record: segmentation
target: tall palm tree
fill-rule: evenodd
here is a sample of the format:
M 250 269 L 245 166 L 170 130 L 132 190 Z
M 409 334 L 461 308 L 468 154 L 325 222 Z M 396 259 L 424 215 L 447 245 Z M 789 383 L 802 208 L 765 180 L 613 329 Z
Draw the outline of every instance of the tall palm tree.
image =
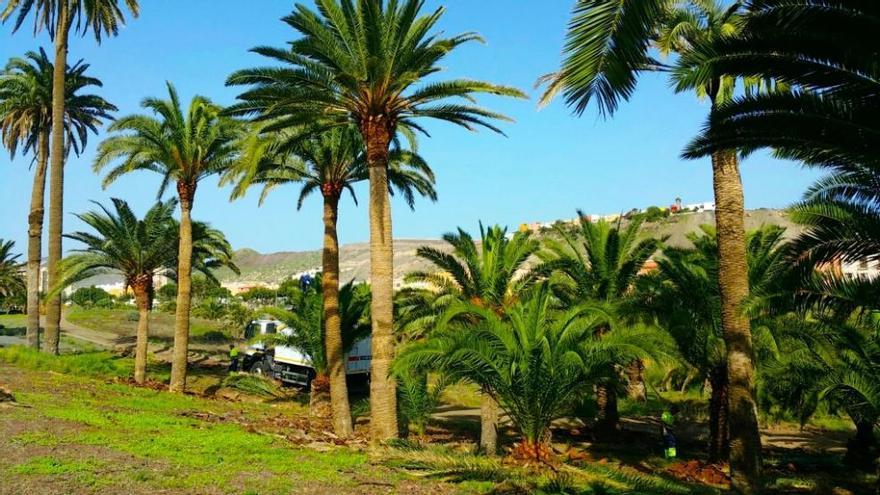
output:
M 21 274 L 22 264 L 18 261 L 19 255 L 12 252 L 14 245 L 14 241 L 4 241 L 0 238 L 0 297 L 9 297 L 24 290 L 25 284 Z
M 357 204 L 352 185 L 369 179 L 362 140 L 356 127 L 334 129 L 302 140 L 294 137 L 288 140 L 282 133 L 274 139 L 278 141 L 272 145 L 258 138 L 250 144 L 243 160 L 244 170 L 237 170 L 231 175 L 241 177 L 233 193 L 233 197 L 241 197 L 251 185 L 263 184 L 262 200 L 273 188 L 290 183 L 297 183 L 302 185 L 297 205 L 298 210 L 310 194 L 318 190 L 323 197 L 324 245 L 322 250 L 323 304 L 331 398 L 335 433 L 344 439 L 353 433 L 346 381 L 345 365 L 340 328 L 339 301 L 339 251 L 337 227 L 339 201 L 343 192 L 348 189 Z M 416 193 L 436 201 L 436 193 L 433 187 L 434 175 L 424 160 L 415 153 L 394 147 L 390 152 L 388 173 L 389 185 L 398 189 L 412 209 Z
M 22 154 L 35 153 L 35 169 L 28 220 L 27 303 L 27 340 L 30 347 L 39 348 L 40 292 L 40 278 L 42 254 L 42 236 L 44 217 L 44 199 L 46 174 L 49 158 L 49 144 L 52 110 L 52 94 L 54 67 L 42 47 L 39 52 L 27 52 L 24 59 L 12 58 L 0 76 L 0 138 L 13 157 L 21 144 Z M 65 102 L 65 140 L 67 151 L 71 150 L 78 155 L 86 146 L 89 132 L 96 133 L 103 120 L 110 119 L 110 113 L 118 109 L 99 96 L 90 94 L 79 94 L 86 88 L 91 86 L 102 87 L 101 81 L 85 74 L 90 65 L 79 62 L 68 68 L 65 78 L 66 93 Z
M 136 383 L 144 383 L 146 376 L 147 346 L 149 331 L 149 318 L 153 303 L 155 277 L 161 275 L 174 277 L 177 264 L 178 226 L 172 215 L 177 206 L 177 199 L 156 203 L 140 220 L 124 200 L 113 198 L 113 210 L 99 204 L 100 210 L 76 215 L 83 223 L 92 228 L 94 232 L 77 232 L 64 235 L 85 245 L 62 261 L 60 282 L 52 291 L 60 290 L 82 280 L 107 272 L 122 274 L 126 288 L 132 289 L 139 312 L 134 375 Z M 193 267 L 211 278 L 211 269 L 225 265 L 237 270 L 230 262 L 232 250 L 222 233 L 201 222 L 194 222 L 194 240 Z
M 237 159 L 236 141 L 240 132 L 240 124 L 220 115 L 222 109 L 206 98 L 198 96 L 193 98 L 186 113 L 182 110 L 180 100 L 174 87 L 168 82 L 169 99 L 146 98 L 142 103 L 143 108 L 151 111 L 153 115 L 132 115 L 117 120 L 108 130 L 114 134 L 100 144 L 94 167 L 97 173 L 113 162 L 122 161 L 107 173 L 103 183 L 105 187 L 126 173 L 141 170 L 148 170 L 161 174 L 163 178 L 159 191 L 160 198 L 172 181 L 176 183 L 181 215 L 178 257 L 178 287 L 174 345 L 170 391 L 183 393 L 186 384 L 187 362 L 191 301 L 191 282 L 193 247 L 193 227 L 191 216 L 197 185 L 203 178 L 224 173 Z
M 728 390 L 726 354 L 721 321 L 721 302 L 718 281 L 718 242 L 713 226 L 703 225 L 700 233 L 690 233 L 688 238 L 694 246 L 685 248 L 666 246 L 662 249 L 663 256 L 657 259 L 659 270 L 654 274 L 640 278 L 636 285 L 636 291 L 627 308 L 659 323 L 671 336 L 685 362 L 698 372 L 697 378 L 708 380 L 711 385 L 709 431 L 709 462 L 722 462 L 728 457 L 729 439 L 727 394 Z M 752 306 L 766 305 L 767 301 L 756 301 L 760 297 L 773 298 L 787 279 L 787 248 L 783 247 L 784 228 L 766 226 L 747 234 L 747 248 Z M 764 341 L 772 342 L 775 338 L 762 332 L 772 330 L 763 320 L 767 316 L 757 312 L 753 317 L 757 345 Z
M 19 29 L 32 13 L 35 33 L 45 29 L 54 43 L 55 48 L 52 87 L 51 133 L 50 203 L 49 209 L 48 272 L 49 285 L 55 285 L 58 279 L 58 264 L 62 258 L 63 196 L 65 149 L 69 147 L 65 142 L 65 110 L 68 43 L 71 30 L 83 36 L 91 32 L 99 44 L 104 36 L 115 36 L 125 21 L 124 13 L 119 0 L 5 0 L 5 5 L 0 12 L 0 21 L 5 22 L 14 16 L 14 31 Z M 46 331 L 46 344 L 49 352 L 57 354 L 60 334 L 61 306 L 60 295 L 47 300 Z M 139 14 L 139 6 L 137 0 L 123 0 L 133 17 Z
M 311 429 L 325 428 L 332 411 L 335 420 L 331 395 L 333 385 L 330 380 L 331 367 L 329 349 L 327 344 L 329 327 L 326 323 L 325 298 L 321 295 L 326 288 L 324 276 L 317 276 L 311 287 L 302 292 L 300 297 L 295 298 L 289 310 L 274 307 L 266 308 L 262 310 L 286 324 L 292 331 L 273 334 L 270 344 L 296 347 L 308 357 L 315 374 L 310 381 L 310 399 L 309 412 Z M 339 320 L 340 350 L 343 356 L 349 353 L 357 342 L 368 336 L 370 332 L 369 320 L 370 290 L 369 285 L 350 282 L 337 289 L 337 307 L 335 317 Z M 341 372 L 345 380 L 345 363 Z
M 622 218 L 616 224 L 601 220 L 595 223 L 578 210 L 579 223 L 573 233 L 561 227 L 555 227 L 556 236 L 546 239 L 539 255 L 543 262 L 535 270 L 550 277 L 551 286 L 558 297 L 569 305 L 582 304 L 591 301 L 601 304 L 615 321 L 622 318 L 621 305 L 626 298 L 645 263 L 659 248 L 661 239 L 641 237 L 642 218 L 632 218 L 624 227 Z M 617 394 L 613 379 L 610 385 L 601 384 L 597 387 L 600 427 L 603 431 L 614 431 L 618 423 Z M 632 395 L 638 398 L 644 398 L 646 393 L 642 376 L 643 362 L 637 361 L 626 367 Z M 611 327 L 599 327 L 598 332 L 604 335 Z
M 253 86 L 239 97 L 242 101 L 231 108 L 234 113 L 271 121 L 266 131 L 309 125 L 318 130 L 356 124 L 365 144 L 370 186 L 370 226 L 373 344 L 371 392 L 371 430 L 374 441 L 383 441 L 397 437 L 395 384 L 389 373 L 395 350 L 393 323 L 393 244 L 391 211 L 388 189 L 389 149 L 398 133 L 408 136 L 425 131 L 419 121 L 431 118 L 449 122 L 471 130 L 482 127 L 501 132 L 491 121 L 510 119 L 473 104 L 474 96 L 483 93 L 519 97 L 525 96 L 518 90 L 485 82 L 464 79 L 426 82 L 425 78 L 440 71 L 439 63 L 458 46 L 481 39 L 473 32 L 447 38 L 431 33 L 444 12 L 443 7 L 422 16 L 423 0 L 317 0 L 317 11 L 298 3 L 293 13 L 282 19 L 300 35 L 288 48 L 258 47 L 254 51 L 283 65 L 240 71 L 229 77 L 228 84 Z M 463 97 L 465 104 L 450 100 Z
M 710 46 L 736 34 L 739 26 L 738 2 L 727 8 L 717 0 L 647 0 L 635 2 L 621 2 L 617 0 L 578 0 L 568 30 L 564 61 L 560 70 L 544 79 L 549 85 L 542 101 L 548 101 L 560 92 L 577 114 L 583 113 L 591 102 L 595 102 L 603 115 L 613 113 L 622 100 L 628 100 L 635 90 L 639 73 L 648 70 L 670 70 L 668 66 L 652 58 L 650 51 L 653 47 L 679 54 L 679 62 L 687 62 L 687 54 L 697 45 Z M 760 441 L 755 403 L 754 358 L 749 320 L 739 309 L 748 295 L 743 196 L 738 160 L 733 147 L 725 147 L 712 154 L 713 186 L 715 193 L 716 221 L 719 244 L 719 280 L 722 302 L 722 322 L 727 346 L 730 389 L 732 446 L 730 459 L 734 489 L 742 493 L 753 493 L 759 490 L 761 459 Z M 687 64 L 679 72 L 701 75 L 685 84 L 678 78 L 679 90 L 693 89 L 710 100 L 713 111 L 732 94 L 732 78 L 709 76 Z
M 533 279 L 528 276 L 526 263 L 539 247 L 539 243 L 527 233 L 517 232 L 508 238 L 506 229 L 496 226 L 486 229 L 480 224 L 480 242 L 478 246 L 473 237 L 461 228 L 455 233 L 447 233 L 442 237 L 452 248 L 452 253 L 429 247 L 417 248 L 416 255 L 430 262 L 439 270 L 430 272 L 414 272 L 407 275 L 406 282 L 427 284 L 430 304 L 425 306 L 420 313 L 420 318 L 412 320 L 422 329 L 432 330 L 439 315 L 453 304 L 463 301 L 501 313 L 507 308 L 516 303 Z M 497 401 L 484 389 L 481 406 L 481 426 L 480 445 L 485 454 L 493 455 L 497 452 L 498 440 L 497 427 L 499 416 Z

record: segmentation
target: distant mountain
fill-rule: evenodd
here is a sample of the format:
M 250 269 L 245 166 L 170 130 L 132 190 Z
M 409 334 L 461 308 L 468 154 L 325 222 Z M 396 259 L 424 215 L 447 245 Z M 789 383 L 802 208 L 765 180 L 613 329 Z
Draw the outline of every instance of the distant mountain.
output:
M 277 283 L 300 272 L 321 269 L 320 250 L 296 252 L 285 252 L 262 254 L 250 249 L 242 249 L 235 252 L 235 261 L 241 271 L 241 275 L 237 276 L 229 270 L 222 270 L 217 274 L 221 281 L 233 283 Z M 714 224 L 714 212 L 704 212 L 675 215 L 657 222 L 645 224 L 644 235 L 669 236 L 668 243 L 677 246 L 688 246 L 687 234 L 695 231 L 703 224 Z M 430 265 L 415 256 L 416 249 L 422 245 L 447 250 L 447 244 L 439 240 L 396 240 L 394 246 L 395 281 L 399 284 L 405 274 L 412 271 L 430 269 Z M 341 280 L 345 282 L 352 279 L 369 280 L 369 243 L 357 243 L 341 246 L 340 253 Z M 783 210 L 759 209 L 746 211 L 746 228 L 750 230 L 765 224 L 786 226 L 788 238 L 795 235 L 802 230 L 790 220 Z
M 242 249 L 234 252 L 234 261 L 241 271 L 241 275 L 235 275 L 231 270 L 225 269 L 219 271 L 217 275 L 222 282 L 253 283 L 274 284 L 296 274 L 321 269 L 321 250 L 294 252 L 283 252 L 262 254 L 250 249 Z M 394 254 L 395 280 L 400 281 L 407 272 L 429 268 L 429 264 L 416 257 L 415 252 L 418 247 L 425 246 L 446 249 L 446 243 L 438 240 L 394 240 Z M 345 282 L 352 280 L 368 280 L 370 268 L 369 243 L 356 243 L 340 246 L 340 281 Z

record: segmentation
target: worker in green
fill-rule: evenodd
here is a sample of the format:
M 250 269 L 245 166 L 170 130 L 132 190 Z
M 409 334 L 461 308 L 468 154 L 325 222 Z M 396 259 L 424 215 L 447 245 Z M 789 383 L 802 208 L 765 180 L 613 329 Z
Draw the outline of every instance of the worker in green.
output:
M 230 343 L 229 350 L 229 356 L 230 360 L 229 371 L 230 373 L 238 371 L 239 365 L 239 352 L 238 348 L 234 345 Z
M 661 415 L 661 430 L 664 446 L 664 456 L 668 459 L 673 459 L 677 458 L 676 440 L 674 432 L 675 420 L 675 413 L 677 413 L 677 406 L 673 405 L 669 410 L 665 410 Z

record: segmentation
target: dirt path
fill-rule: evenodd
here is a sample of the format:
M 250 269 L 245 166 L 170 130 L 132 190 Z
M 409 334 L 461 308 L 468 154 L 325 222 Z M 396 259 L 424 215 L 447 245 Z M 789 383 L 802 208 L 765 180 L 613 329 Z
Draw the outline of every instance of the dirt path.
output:
M 774 425 L 761 429 L 762 447 L 767 450 L 802 450 L 812 452 L 841 454 L 845 452 L 850 433 L 842 431 L 831 431 L 809 426 L 801 430 L 793 425 Z M 449 405 L 440 406 L 434 417 L 442 421 L 453 423 L 457 422 L 478 424 L 480 420 L 480 409 Z M 645 417 L 625 417 L 620 420 L 621 431 L 649 437 L 659 436 L 659 426 L 655 418 Z M 704 442 L 707 434 L 707 425 L 702 424 L 679 425 L 679 436 L 684 440 L 695 444 Z M 566 429 L 583 428 L 583 421 L 566 418 L 554 422 L 555 427 Z M 505 416 L 501 421 L 510 424 Z

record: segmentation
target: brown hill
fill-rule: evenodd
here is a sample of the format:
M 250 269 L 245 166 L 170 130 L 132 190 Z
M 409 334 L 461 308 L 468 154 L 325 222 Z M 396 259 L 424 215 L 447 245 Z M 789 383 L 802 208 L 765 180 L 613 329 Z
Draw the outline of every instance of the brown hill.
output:
M 238 276 L 227 270 L 219 272 L 219 278 L 225 282 L 260 283 L 276 283 L 301 272 L 320 269 L 320 250 L 297 252 L 285 252 L 262 254 L 250 249 L 236 251 L 235 258 L 242 274 Z M 644 226 L 646 235 L 669 236 L 668 244 L 679 246 L 688 245 L 687 234 L 698 230 L 701 224 L 714 224 L 714 212 L 705 212 L 676 215 Z M 430 265 L 415 256 L 416 248 L 426 245 L 441 249 L 447 249 L 445 242 L 438 240 L 396 240 L 395 245 L 395 279 L 399 283 L 404 274 L 416 270 L 429 269 Z M 367 280 L 369 276 L 369 243 L 356 243 L 342 246 L 340 252 L 341 280 Z M 783 210 L 759 209 L 746 212 L 746 228 L 751 230 L 766 224 L 785 226 L 789 238 L 802 230 L 790 220 Z

